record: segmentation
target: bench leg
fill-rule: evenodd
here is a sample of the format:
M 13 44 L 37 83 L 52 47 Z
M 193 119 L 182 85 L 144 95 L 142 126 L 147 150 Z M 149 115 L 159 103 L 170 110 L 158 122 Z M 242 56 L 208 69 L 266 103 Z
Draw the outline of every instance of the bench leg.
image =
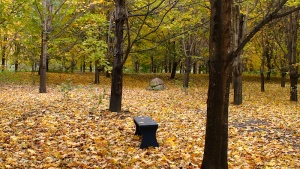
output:
M 156 133 L 158 126 L 154 127 L 149 128 L 149 127 L 140 128 L 142 135 L 142 142 L 140 146 L 140 148 L 146 148 L 151 146 L 155 147 L 159 147 L 159 145 L 156 139 Z
M 141 136 L 141 132 L 139 127 L 137 123 L 135 122 L 134 122 L 136 126 L 135 136 L 136 135 Z

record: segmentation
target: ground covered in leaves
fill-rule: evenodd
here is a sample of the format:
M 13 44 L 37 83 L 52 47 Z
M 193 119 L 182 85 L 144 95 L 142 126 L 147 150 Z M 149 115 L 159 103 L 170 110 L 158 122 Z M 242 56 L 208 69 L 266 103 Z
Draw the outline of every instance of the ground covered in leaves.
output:
M 122 113 L 108 112 L 110 89 L 110 79 L 101 76 L 101 85 L 93 85 L 93 74 L 67 74 L 49 73 L 47 81 L 47 93 L 38 94 L 38 75 L 27 73 L 0 74 L 0 168 L 157 168 L 200 168 L 203 155 L 205 132 L 206 106 L 208 79 L 206 75 L 196 75 L 191 77 L 190 87 L 187 92 L 182 89 L 182 78 L 179 74 L 177 80 L 168 80 L 168 75 L 125 75 L 124 80 L 123 103 L 123 109 Z M 289 102 L 289 87 L 281 88 L 278 79 L 266 83 L 266 92 L 261 93 L 258 78 L 249 76 L 244 78 L 243 90 L 243 104 L 239 106 L 230 105 L 229 112 L 229 149 L 228 154 L 229 168 L 300 168 L 300 103 Z M 133 116 L 144 115 L 150 116 L 160 125 L 156 135 L 160 148 L 139 149 L 141 139 L 134 135 L 135 127 L 133 121 Z M 166 81 L 167 90 L 158 92 L 145 90 L 150 80 L 155 77 L 159 77 Z

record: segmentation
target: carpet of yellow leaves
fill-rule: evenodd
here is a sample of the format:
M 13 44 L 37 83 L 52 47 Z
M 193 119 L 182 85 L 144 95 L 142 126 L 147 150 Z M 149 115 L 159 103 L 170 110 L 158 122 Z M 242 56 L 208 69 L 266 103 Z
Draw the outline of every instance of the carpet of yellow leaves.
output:
M 191 86 L 188 90 L 188 94 L 181 88 L 182 80 L 180 76 L 178 80 L 168 80 L 166 75 L 125 75 L 124 79 L 123 102 L 123 113 L 114 113 L 107 111 L 110 92 L 110 79 L 101 76 L 101 85 L 93 85 L 93 74 L 66 74 L 48 73 L 47 94 L 38 94 L 38 77 L 29 73 L 10 74 L 9 78 L 0 76 L 0 168 L 140 168 L 200 168 L 203 155 L 205 128 L 207 89 L 207 76 L 196 75 L 191 77 Z M 260 83 L 250 78 L 245 78 L 243 95 L 244 103 L 239 106 L 230 105 L 229 112 L 229 149 L 228 154 L 229 168 L 300 168 L 300 105 L 289 101 L 289 88 L 281 88 L 279 83 L 275 81 L 267 82 L 265 94 L 260 92 Z M 139 149 L 141 139 L 134 135 L 135 128 L 132 117 L 140 115 L 151 116 L 159 125 L 156 138 L 161 146 L 157 148 Z M 157 92 L 146 90 L 149 80 L 157 76 L 166 81 L 167 90 Z M 71 89 L 61 92 L 66 85 Z

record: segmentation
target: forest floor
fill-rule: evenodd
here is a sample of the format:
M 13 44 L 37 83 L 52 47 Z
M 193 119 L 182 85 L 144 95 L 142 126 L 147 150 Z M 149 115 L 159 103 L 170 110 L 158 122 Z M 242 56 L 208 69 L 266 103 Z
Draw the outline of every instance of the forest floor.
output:
M 0 73 L 0 168 L 141 168 L 200 168 L 202 159 L 204 146 L 208 79 L 207 75 L 192 75 L 189 89 L 185 92 L 182 87 L 182 76 L 177 74 L 178 80 L 169 80 L 167 75 L 159 74 L 140 74 L 124 76 L 122 113 L 108 112 L 110 89 L 110 79 L 101 76 L 100 85 L 93 85 L 93 74 L 71 74 L 47 73 L 47 93 L 39 94 L 38 85 L 38 75 L 29 73 Z M 243 104 L 239 106 L 229 105 L 229 137 L 228 158 L 229 168 L 300 168 L 300 103 L 289 102 L 289 87 L 281 88 L 279 80 L 266 81 L 266 89 L 264 93 L 260 92 L 260 86 L 259 77 L 245 76 L 243 84 Z M 142 139 L 134 135 L 135 128 L 132 117 L 140 115 L 150 116 L 160 125 L 157 132 L 158 148 L 138 149 Z M 165 82 L 168 89 L 158 92 L 145 90 L 149 82 L 153 77 L 161 77 Z M 230 99 L 232 102 L 232 91 Z

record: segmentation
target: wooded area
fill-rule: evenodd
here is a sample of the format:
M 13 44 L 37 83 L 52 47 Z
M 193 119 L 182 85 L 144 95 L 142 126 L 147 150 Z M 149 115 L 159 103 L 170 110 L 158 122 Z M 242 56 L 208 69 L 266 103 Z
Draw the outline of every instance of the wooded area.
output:
M 191 82 L 190 78 L 191 74 L 208 74 L 207 95 L 205 145 L 201 168 L 228 168 L 228 150 L 229 127 L 230 86 L 233 86 L 233 105 L 243 105 L 245 96 L 242 77 L 243 73 L 260 75 L 260 93 L 268 90 L 265 86 L 274 78 L 281 75 L 281 88 L 285 89 L 288 82 L 289 101 L 298 101 L 297 83 L 300 76 L 298 72 L 300 60 L 298 38 L 300 1 L 284 0 L 267 1 L 263 0 L 248 0 L 244 1 L 234 0 L 227 1 L 209 0 L 151 0 L 147 1 L 141 0 L 40 0 L 18 0 L 14 1 L 4 0 L 0 2 L 0 33 L 2 66 L 1 72 L 5 78 L 6 72 L 32 71 L 34 77 L 38 72 L 39 78 L 39 93 L 47 93 L 48 79 L 47 75 L 51 72 L 85 73 L 89 71 L 94 73 L 94 84 L 100 84 L 107 79 L 111 79 L 108 111 L 113 112 L 122 112 L 124 73 L 136 73 L 136 77 L 144 73 L 164 73 L 174 82 L 183 74 L 181 85 L 188 96 Z M 105 73 L 107 77 L 100 79 L 100 72 Z

